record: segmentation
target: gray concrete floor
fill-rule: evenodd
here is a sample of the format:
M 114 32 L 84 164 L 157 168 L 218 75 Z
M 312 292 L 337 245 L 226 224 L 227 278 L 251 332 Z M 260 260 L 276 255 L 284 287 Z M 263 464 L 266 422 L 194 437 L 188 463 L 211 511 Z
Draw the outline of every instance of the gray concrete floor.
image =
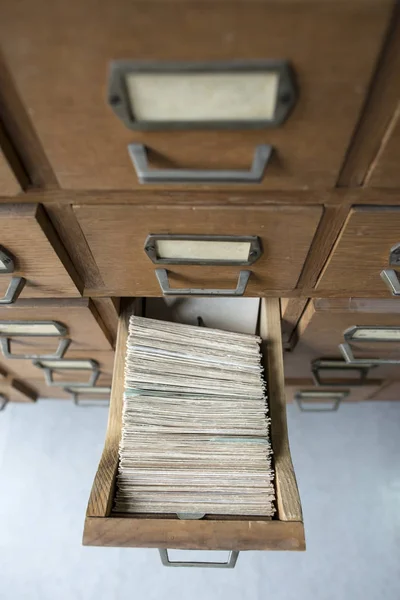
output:
M 68 402 L 42 401 L 33 406 L 11 405 L 0 415 L 0 599 L 5 600 L 142 600 L 186 598 L 190 599 L 309 600 L 398 600 L 400 596 L 400 403 L 370 403 L 345 405 L 335 414 L 303 414 L 294 406 L 288 407 L 291 446 L 302 499 L 308 548 L 306 553 L 241 553 L 235 570 L 169 569 L 161 566 L 157 550 L 82 548 L 81 543 L 82 527 L 88 496 L 102 448 L 108 410 L 101 408 L 78 408 Z

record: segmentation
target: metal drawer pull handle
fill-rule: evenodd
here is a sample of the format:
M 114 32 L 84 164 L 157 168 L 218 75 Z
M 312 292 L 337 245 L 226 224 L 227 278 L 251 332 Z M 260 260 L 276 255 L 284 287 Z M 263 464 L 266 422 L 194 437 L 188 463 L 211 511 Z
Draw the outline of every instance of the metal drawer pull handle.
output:
M 348 390 L 335 391 L 335 392 L 317 390 L 305 390 L 296 392 L 294 399 L 299 408 L 302 412 L 333 412 L 337 411 L 341 403 L 349 394 Z M 319 401 L 324 402 L 329 399 L 333 404 L 328 404 L 326 408 L 315 408 L 314 401 Z
M 2 394 L 0 394 L 0 412 L 4 410 L 7 405 L 9 401 L 7 397 Z
M 250 170 L 207 170 L 185 169 L 149 169 L 146 146 L 142 144 L 134 144 L 128 144 L 128 151 L 136 172 L 138 179 L 141 184 L 191 183 L 260 183 L 272 154 L 273 149 L 271 145 L 264 144 L 256 146 L 252 164 Z
M 343 343 L 339 345 L 339 349 L 343 357 L 347 363 L 355 366 L 356 365 L 361 367 L 369 365 L 372 363 L 374 365 L 393 365 L 400 364 L 400 359 L 364 358 L 355 358 L 351 346 L 347 343 Z
M 351 381 L 347 380 L 345 385 L 351 387 L 361 386 L 365 384 L 370 369 L 375 366 L 372 362 L 361 365 L 354 365 L 343 360 L 331 359 L 317 359 L 311 362 L 311 366 L 314 380 L 317 386 L 343 387 L 343 382 L 336 380 L 323 379 L 322 372 L 327 371 L 334 373 L 340 371 L 354 372 L 359 374 L 359 378 Z
M 210 562 L 208 561 L 204 562 L 176 561 L 170 561 L 169 558 L 167 549 L 159 549 L 161 561 L 164 566 L 171 567 L 190 567 L 213 568 L 234 568 L 236 564 L 239 553 L 239 551 L 230 551 L 226 562 Z
M 64 390 L 71 394 L 74 404 L 81 407 L 95 406 L 108 407 L 109 405 L 111 390 L 111 386 L 94 386 L 90 387 L 83 385 L 71 385 L 70 383 L 69 387 L 65 387 Z M 98 398 L 82 398 L 80 397 L 85 394 L 97 394 Z
M 176 296 L 181 295 L 206 296 L 242 296 L 245 292 L 251 273 L 249 270 L 242 270 L 239 274 L 237 286 L 235 290 L 223 289 L 205 289 L 201 288 L 197 289 L 187 288 L 182 288 L 172 289 L 169 284 L 168 275 L 168 271 L 165 269 L 156 269 L 155 272 L 157 278 L 161 289 L 164 295 L 172 295 Z
M 57 359 L 55 360 L 43 360 L 33 361 L 34 366 L 43 370 L 45 378 L 46 384 L 51 387 L 79 386 L 82 387 L 94 387 L 100 374 L 100 370 L 98 362 L 94 360 L 76 359 Z M 54 381 L 53 375 L 54 371 L 69 371 L 90 372 L 89 380 L 87 382 L 77 381 L 72 382 L 64 381 Z
M 393 296 L 400 296 L 400 284 L 399 275 L 397 271 L 393 269 L 385 269 L 381 271 L 380 275 L 382 279 L 385 283 L 389 289 Z
M 7 305 L 15 303 L 24 288 L 26 283 L 26 279 L 22 277 L 12 277 L 6 292 L 2 299 L 0 297 L 0 305 Z
M 50 359 L 60 359 L 63 357 L 71 342 L 71 340 L 67 338 L 60 340 L 57 349 L 54 354 L 48 355 L 30 354 L 15 354 L 11 352 L 10 345 L 10 338 L 6 337 L 0 337 L 0 346 L 3 354 L 6 358 L 15 359 L 29 359 L 33 360 Z

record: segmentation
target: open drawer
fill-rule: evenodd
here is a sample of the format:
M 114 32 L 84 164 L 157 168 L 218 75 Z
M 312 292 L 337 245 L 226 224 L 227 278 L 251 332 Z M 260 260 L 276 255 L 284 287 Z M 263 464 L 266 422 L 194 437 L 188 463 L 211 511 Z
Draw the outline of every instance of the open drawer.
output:
M 305 542 L 301 506 L 288 443 L 286 417 L 279 299 L 261 299 L 259 319 L 259 332 L 264 341 L 263 348 L 263 361 L 268 384 L 268 392 L 271 421 L 271 439 L 274 455 L 276 498 L 276 513 L 273 519 L 262 517 L 226 517 L 206 516 L 200 520 L 180 519 L 167 514 L 147 515 L 122 515 L 114 513 L 113 509 L 118 463 L 118 452 L 122 423 L 125 352 L 130 314 L 140 314 L 140 300 L 125 306 L 120 318 L 107 433 L 104 449 L 91 492 L 86 515 L 83 539 L 83 545 L 125 547 L 134 547 L 212 550 L 305 550 Z

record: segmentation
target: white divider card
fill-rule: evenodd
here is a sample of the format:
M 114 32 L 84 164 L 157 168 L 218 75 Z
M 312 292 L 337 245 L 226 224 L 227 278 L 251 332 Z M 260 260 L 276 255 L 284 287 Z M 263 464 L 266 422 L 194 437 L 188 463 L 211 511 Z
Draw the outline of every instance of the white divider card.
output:
M 267 517 L 274 515 L 274 489 L 266 385 L 260 358 L 260 337 L 133 316 L 130 318 L 125 367 L 125 386 L 120 457 L 114 511 L 122 513 L 154 513 L 236 515 L 257 515 Z

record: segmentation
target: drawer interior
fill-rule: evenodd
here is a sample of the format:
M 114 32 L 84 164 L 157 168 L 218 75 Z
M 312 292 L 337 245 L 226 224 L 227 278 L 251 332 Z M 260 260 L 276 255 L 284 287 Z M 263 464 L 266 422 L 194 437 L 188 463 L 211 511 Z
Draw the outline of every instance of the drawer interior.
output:
M 264 367 L 268 384 L 268 393 L 271 422 L 271 440 L 274 456 L 276 499 L 276 514 L 273 519 L 257 517 L 219 517 L 212 515 L 199 520 L 181 519 L 170 514 L 138 515 L 114 514 L 113 507 L 118 461 L 118 451 L 122 425 L 123 392 L 124 384 L 124 365 L 129 315 L 134 314 L 143 314 L 143 302 L 138 299 L 134 302 L 126 301 L 120 316 L 107 434 L 104 449 L 90 495 L 85 522 L 83 541 L 84 545 L 131 547 L 145 547 L 222 550 L 301 550 L 305 548 L 304 533 L 300 500 L 288 444 L 284 390 L 283 364 L 279 299 L 261 299 L 258 317 L 258 333 L 263 338 L 262 350 Z

